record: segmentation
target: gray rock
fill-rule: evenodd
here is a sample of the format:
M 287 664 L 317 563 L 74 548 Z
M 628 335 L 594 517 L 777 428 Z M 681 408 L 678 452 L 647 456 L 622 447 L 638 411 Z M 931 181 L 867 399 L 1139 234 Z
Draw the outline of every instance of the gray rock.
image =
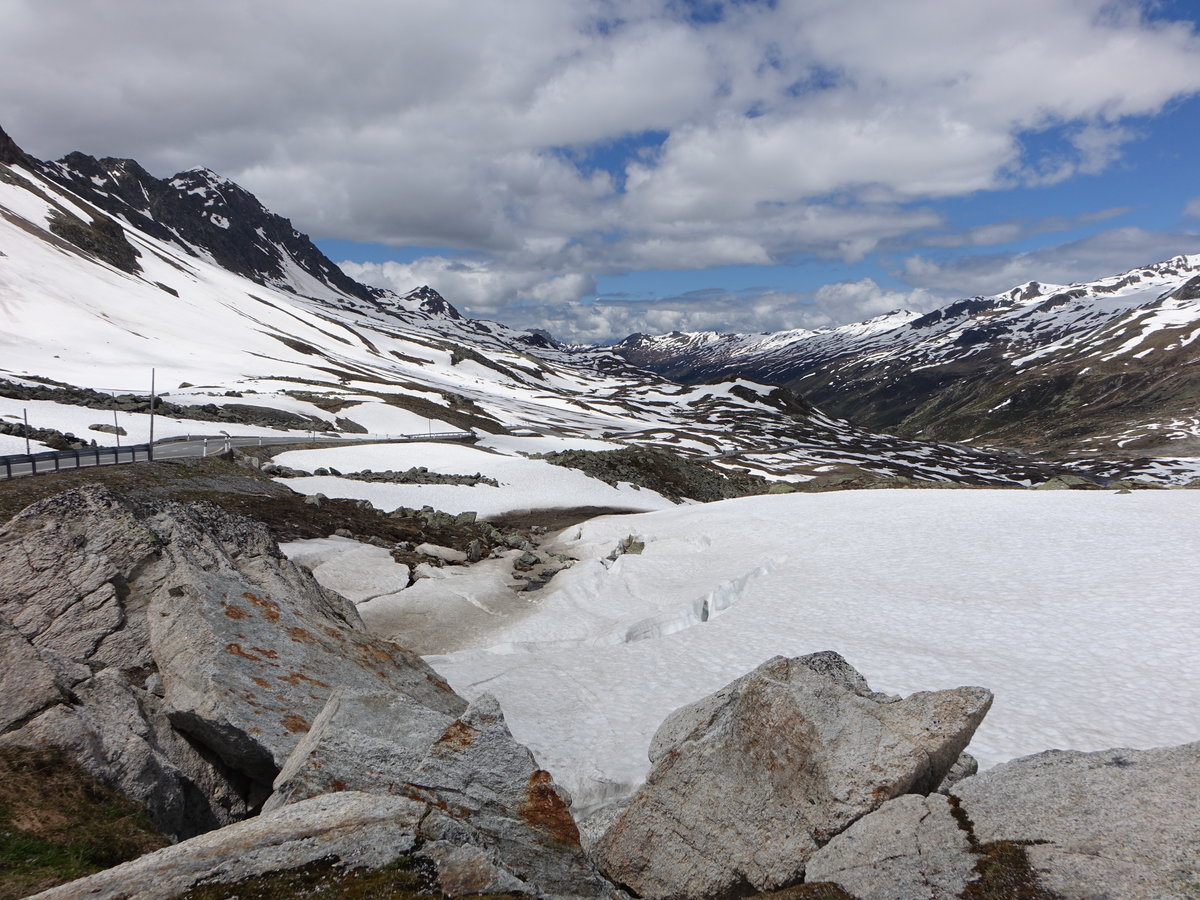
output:
M 47 707 L 60 703 L 67 702 L 68 698 L 53 670 L 26 638 L 0 617 L 0 734 L 13 730 Z
M 954 763 L 937 788 L 938 793 L 947 794 L 951 793 L 954 786 L 965 779 L 978 773 L 978 760 L 970 754 L 964 751 Z
M 428 842 L 426 854 L 435 864 L 443 892 L 453 895 L 480 890 L 536 890 L 562 896 L 598 897 L 617 896 L 616 889 L 598 874 L 583 853 L 567 796 L 537 764 L 529 750 L 511 737 L 497 701 L 490 694 L 478 698 L 459 719 L 427 709 L 401 696 L 359 693 L 337 690 L 278 776 L 275 793 L 264 808 L 270 810 L 323 792 L 345 790 L 409 797 L 430 806 L 419 835 Z
M 950 900 L 956 898 L 972 878 L 977 857 L 972 853 L 968 836 L 952 815 L 949 799 L 939 794 L 925 796 L 907 794 L 889 801 L 836 836 L 809 859 L 805 872 L 805 882 L 833 882 L 861 900 Z
M 264 527 L 198 506 L 189 517 L 176 508 L 156 523 L 173 563 L 168 581 L 152 598 L 149 611 L 151 648 L 163 679 L 167 712 L 173 724 L 213 750 L 226 764 L 270 784 L 335 687 L 395 691 L 437 710 L 457 715 L 467 704 L 418 656 L 366 633 L 353 604 L 319 586 L 315 579 L 282 557 Z
M 400 692 L 453 717 L 467 706 L 430 668 L 409 652 L 366 634 L 353 605 L 319 585 L 282 556 L 264 528 L 205 504 L 138 506 L 96 485 L 39 501 L 0 529 L 0 620 L 12 626 L 0 629 L 2 739 L 6 744 L 55 745 L 103 781 L 144 803 L 154 824 L 176 838 L 187 837 L 249 815 L 269 795 L 271 780 L 338 685 Z
M 52 705 L 15 732 L 0 737 L 0 744 L 56 747 L 95 776 L 119 789 L 122 793 L 145 806 L 155 827 L 175 838 L 189 837 L 237 821 L 251 814 L 253 800 L 239 792 L 239 778 L 209 760 L 172 728 L 157 698 L 132 684 L 116 669 L 108 668 L 72 687 L 73 702 Z
M 1008 762 L 958 784 L 954 792 L 973 823 L 975 835 L 980 842 L 1011 840 L 1039 842 L 1025 848 L 1032 867 L 1045 887 L 1071 900 L 1179 900 L 1200 896 L 1200 816 L 1196 813 L 1200 792 L 1200 746 L 1199 742 L 1175 747 L 1146 750 L 1115 749 L 1091 753 L 1054 750 Z
M 823 653 L 790 660 L 778 656 L 720 691 L 669 716 L 651 745 L 652 770 L 621 816 L 596 844 L 595 857 L 608 876 L 648 898 L 715 897 L 738 891 L 775 889 L 798 881 L 810 856 L 831 838 L 890 798 L 909 792 L 927 792 L 936 787 L 961 752 L 991 704 L 991 693 L 982 688 L 962 688 L 895 699 L 871 692 L 863 678 L 836 653 Z
M 404 798 L 346 792 L 314 798 L 171 846 L 99 873 L 35 895 L 40 900 L 159 900 L 177 897 L 199 883 L 232 884 L 258 875 L 294 869 L 319 860 L 337 859 L 350 868 L 380 868 L 415 849 L 417 828 L 426 806 Z
M 0 730 L 0 744 L 57 747 L 98 778 L 144 804 L 155 826 L 174 838 L 183 838 L 234 821 L 250 812 L 241 779 L 210 760 L 172 729 L 158 697 L 144 688 L 158 685 L 155 664 L 149 649 L 147 611 L 150 596 L 160 588 L 172 563 L 163 553 L 163 542 L 146 521 L 153 516 L 100 487 L 90 487 L 49 498 L 29 507 L 0 530 Z
M 297 745 L 275 781 L 275 791 L 264 806 L 265 811 L 325 793 L 348 790 L 385 794 L 404 793 L 416 770 L 431 747 L 456 720 L 453 716 L 430 709 L 403 695 L 375 693 L 369 694 L 348 692 L 344 687 L 334 691 L 309 731 Z

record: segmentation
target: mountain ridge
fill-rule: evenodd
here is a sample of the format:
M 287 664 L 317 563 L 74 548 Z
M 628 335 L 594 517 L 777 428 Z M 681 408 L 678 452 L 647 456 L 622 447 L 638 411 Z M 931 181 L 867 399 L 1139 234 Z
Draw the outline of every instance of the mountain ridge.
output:
M 807 395 L 820 407 L 866 427 L 910 436 L 959 441 L 985 441 L 1018 447 L 1083 451 L 1194 446 L 1200 430 L 1195 411 L 1200 382 L 1200 256 L 1179 256 L 1092 281 L 1065 286 L 1031 281 L 997 294 L 960 299 L 923 315 L 900 310 L 863 322 L 822 329 L 755 334 L 674 333 L 656 336 L 632 335 L 610 348 L 634 363 L 686 383 L 736 375 L 783 385 Z
M 716 466 L 798 483 L 816 478 L 891 479 L 1017 486 L 1080 472 L 1106 480 L 1142 474 L 1187 480 L 1190 470 L 1148 460 L 1076 463 L 885 434 L 829 415 L 789 389 L 734 376 L 710 385 L 679 385 L 635 365 L 610 350 L 565 348 L 545 333 L 518 331 L 498 323 L 466 318 L 433 289 L 423 285 L 403 295 L 372 289 L 341 291 L 321 268 L 304 269 L 286 245 L 264 240 L 290 263 L 282 281 L 265 267 L 250 275 L 222 263 L 205 239 L 237 232 L 222 211 L 244 209 L 246 232 L 256 216 L 273 216 L 251 194 L 231 205 L 234 187 L 208 170 L 196 169 L 154 189 L 175 194 L 172 209 L 207 224 L 172 227 L 157 221 L 145 195 L 143 209 L 124 200 L 99 171 L 88 177 L 80 155 L 69 179 L 60 164 L 39 165 L 8 140 L 0 149 L 13 163 L 0 164 L 0 318 L 0 421 L 16 427 L 27 407 L 31 427 L 81 434 L 101 427 L 93 394 L 125 394 L 123 423 L 130 442 L 146 439 L 147 400 L 128 389 L 157 369 L 171 404 L 192 408 L 189 416 L 159 417 L 156 435 L 194 433 L 196 418 L 217 422 L 234 434 L 277 431 L 303 434 L 312 430 L 374 435 L 464 429 L 491 435 L 517 428 L 543 435 L 663 449 Z M 133 162 L 115 164 L 123 190 L 152 192 Z M 83 196 L 98 191 L 116 215 Z M 137 267 L 120 265 L 126 245 Z M 304 237 L 277 215 L 295 241 Z M 60 216 L 75 230 L 55 228 Z

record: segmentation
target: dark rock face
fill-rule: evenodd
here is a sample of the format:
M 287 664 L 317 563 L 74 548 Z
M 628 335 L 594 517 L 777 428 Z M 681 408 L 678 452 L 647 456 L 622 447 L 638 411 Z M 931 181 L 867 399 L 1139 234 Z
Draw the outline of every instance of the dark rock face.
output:
M 24 152 L 2 128 L 0 128 L 0 164 L 17 165 L 27 168 L 31 168 L 35 161 Z
M 180 245 L 192 254 L 198 249 L 208 252 L 220 266 L 261 283 L 288 287 L 288 268 L 293 265 L 338 291 L 370 302 L 381 293 L 349 278 L 286 219 L 266 210 L 250 192 L 206 169 L 191 169 L 168 179 L 158 179 L 133 160 L 113 158 L 98 159 L 76 151 L 53 163 L 39 163 L 26 157 L 26 165 L 32 163 L 37 172 L 154 238 Z

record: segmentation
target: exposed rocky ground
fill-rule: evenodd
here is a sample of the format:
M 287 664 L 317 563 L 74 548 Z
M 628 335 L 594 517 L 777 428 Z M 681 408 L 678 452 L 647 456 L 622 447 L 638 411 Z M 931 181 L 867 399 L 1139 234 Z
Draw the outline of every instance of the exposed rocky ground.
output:
M 613 486 L 623 481 L 651 489 L 673 500 L 690 499 L 705 502 L 767 492 L 771 485 L 762 477 L 747 473 L 720 469 L 710 464 L 685 458 L 665 450 L 637 448 L 607 451 L 570 450 L 540 454 L 540 458 L 557 465 L 578 469 Z
M 173 845 L 42 894 L 46 898 L 117 898 L 523 894 L 562 897 L 723 898 L 786 890 L 786 896 L 881 898 L 1020 897 L 1190 897 L 1199 883 L 1194 850 L 1200 834 L 1190 803 L 1200 790 L 1200 747 L 1040 754 L 973 776 L 963 750 L 991 703 L 989 691 L 974 687 L 897 697 L 878 694 L 835 652 L 772 661 L 666 719 L 651 745 L 652 769 L 644 787 L 620 808 L 603 808 L 577 826 L 566 794 L 510 734 L 497 701 L 485 694 L 469 705 L 416 656 L 367 632 L 353 606 L 281 556 L 267 528 L 207 503 L 131 499 L 94 485 L 38 500 L 0 531 L 0 752 L 26 746 L 60 754 L 139 805 Z M 2 826 L 6 852 L 36 831 L 37 815 L 26 811 Z

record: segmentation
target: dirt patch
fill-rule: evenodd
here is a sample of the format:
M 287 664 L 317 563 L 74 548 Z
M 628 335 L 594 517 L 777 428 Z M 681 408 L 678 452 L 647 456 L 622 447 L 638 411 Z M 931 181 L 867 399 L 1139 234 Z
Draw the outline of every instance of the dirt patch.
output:
M 168 839 L 154 830 L 143 809 L 82 770 L 78 765 L 53 748 L 0 747 L 0 900 L 13 900 L 110 867 L 170 844 Z

